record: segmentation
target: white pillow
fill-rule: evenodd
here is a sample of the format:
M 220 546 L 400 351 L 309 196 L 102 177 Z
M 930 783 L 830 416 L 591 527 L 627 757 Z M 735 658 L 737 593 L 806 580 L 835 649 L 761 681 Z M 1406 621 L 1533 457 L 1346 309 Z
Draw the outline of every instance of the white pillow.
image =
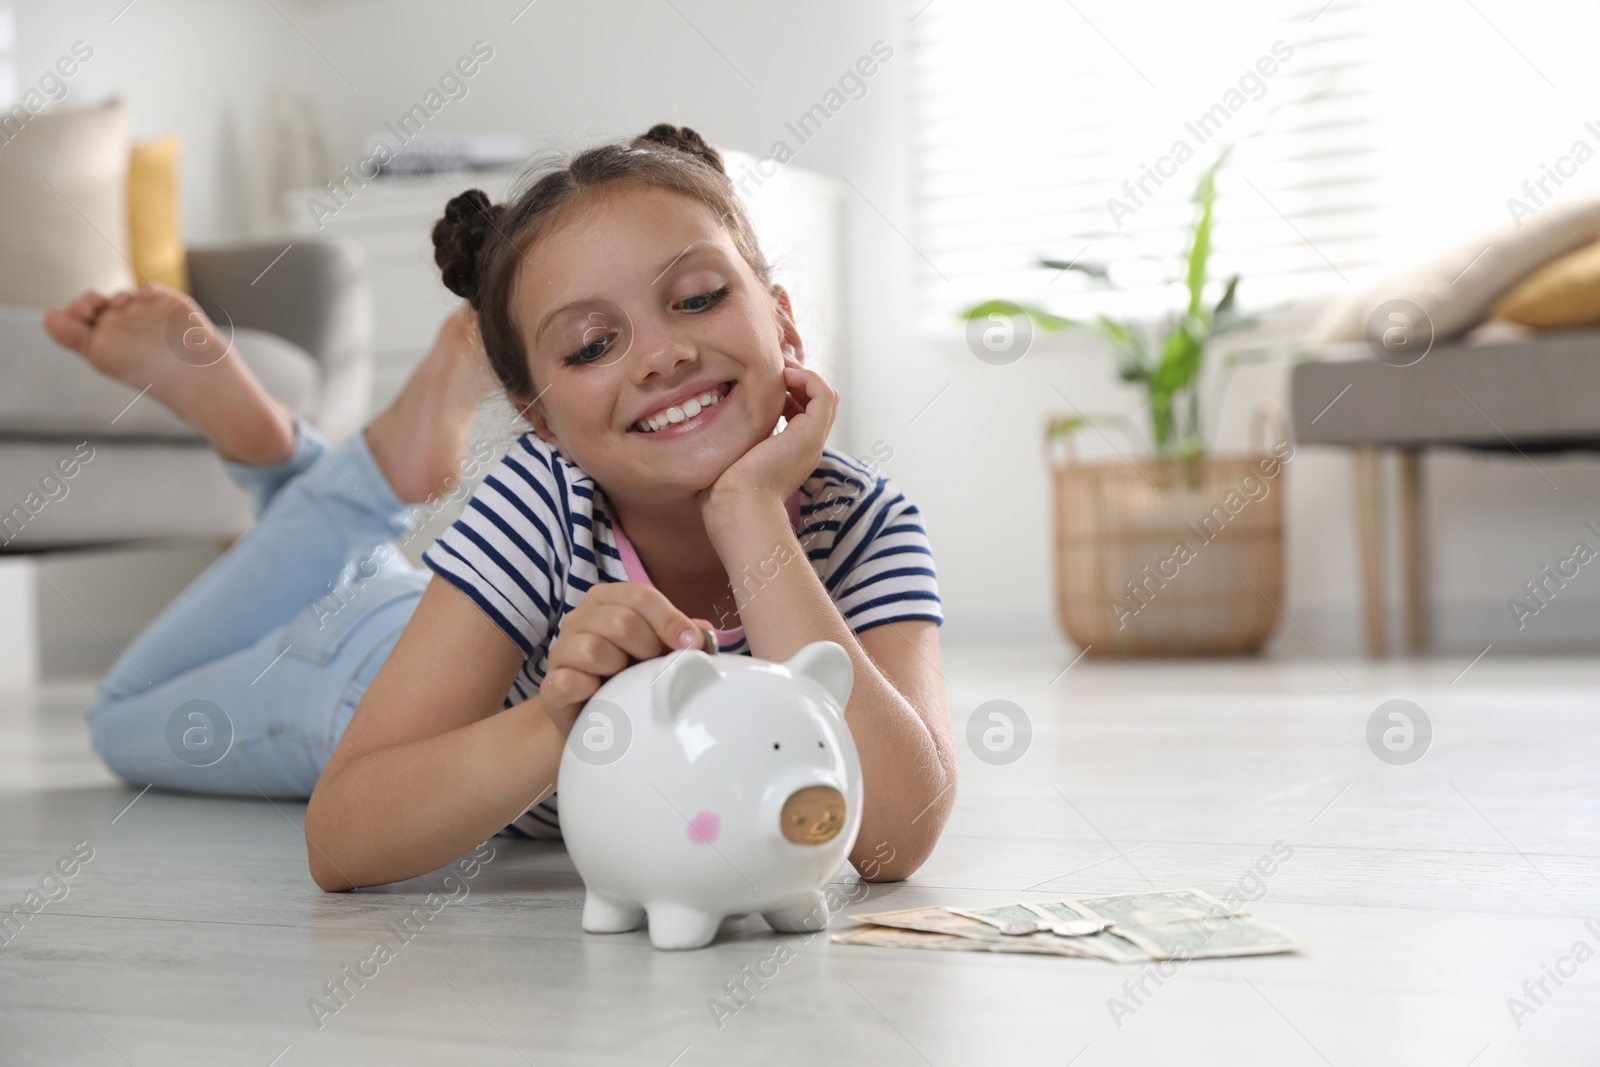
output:
M 1316 345 L 1365 341 L 1368 318 L 1380 305 L 1400 298 L 1419 305 L 1432 321 L 1434 342 L 1455 338 L 1485 320 L 1497 298 L 1538 268 L 1600 236 L 1600 196 L 1576 196 L 1543 207 L 1517 227 L 1511 223 L 1480 235 L 1402 273 L 1387 278 L 1354 295 L 1331 302 L 1310 329 L 1310 340 Z
M 71 109 L 48 109 L 32 116 L 0 150 L 0 279 L 0 304 L 39 308 L 64 304 L 88 287 L 107 292 L 135 284 L 129 257 L 126 184 L 131 143 L 124 101 L 114 98 L 99 106 Z

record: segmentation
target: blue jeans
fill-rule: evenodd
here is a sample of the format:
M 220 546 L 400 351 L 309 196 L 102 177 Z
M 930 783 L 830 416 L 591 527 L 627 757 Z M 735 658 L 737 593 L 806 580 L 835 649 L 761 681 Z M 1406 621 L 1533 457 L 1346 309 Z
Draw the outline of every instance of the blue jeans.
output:
M 367 687 L 401 634 L 430 578 L 402 557 L 393 541 L 412 530 L 420 510 L 398 500 L 359 432 L 332 449 L 315 429 L 297 420 L 296 452 L 287 463 L 271 467 L 225 464 L 233 481 L 256 495 L 257 524 L 190 585 L 126 647 L 102 681 L 88 718 L 93 746 L 111 769 L 130 784 L 218 794 L 308 797 Z

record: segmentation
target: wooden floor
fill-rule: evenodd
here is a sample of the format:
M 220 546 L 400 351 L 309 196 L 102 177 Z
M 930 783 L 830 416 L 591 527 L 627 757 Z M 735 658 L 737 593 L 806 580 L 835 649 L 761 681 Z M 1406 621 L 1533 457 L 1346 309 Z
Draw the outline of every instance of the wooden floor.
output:
M 864 889 L 847 869 L 837 880 L 872 908 L 967 905 L 1190 885 L 1224 896 L 1279 842 L 1293 853 L 1266 881 L 1254 912 L 1310 938 L 1297 955 L 1187 962 L 1158 986 L 1137 967 L 1058 958 L 896 951 L 784 937 L 793 954 L 734 1012 L 723 986 L 772 957 L 779 940 L 756 918 L 726 925 L 712 948 L 684 953 L 653 952 L 643 933 L 593 937 L 579 931 L 580 883 L 560 846 L 494 840 L 495 856 L 472 879 L 444 886 L 441 874 L 381 890 L 336 896 L 320 893 L 307 877 L 301 806 L 144 793 L 116 785 L 88 752 L 82 720 L 90 688 L 66 683 L 0 697 L 0 907 L 10 909 L 82 840 L 94 855 L 0 950 L 0 1063 L 268 1065 L 359 1063 L 676 1065 L 777 1063 L 1138 1065 L 1227 1064 L 1447 1067 L 1600 1063 L 1600 921 L 1600 660 L 1496 658 L 1383 663 L 1309 660 L 1180 664 L 1076 663 L 1060 649 L 948 650 L 947 672 L 958 737 L 974 707 L 991 699 L 1013 700 L 1032 720 L 1030 749 L 1011 765 L 981 763 L 964 744 L 959 804 L 939 850 L 908 883 Z M 1434 725 L 1430 751 L 1410 766 L 1381 762 L 1365 740 L 1369 715 L 1391 697 L 1416 701 Z M 335 1012 L 324 986 L 367 959 L 380 939 L 399 947 Z M 390 926 L 436 891 L 456 895 L 404 942 Z

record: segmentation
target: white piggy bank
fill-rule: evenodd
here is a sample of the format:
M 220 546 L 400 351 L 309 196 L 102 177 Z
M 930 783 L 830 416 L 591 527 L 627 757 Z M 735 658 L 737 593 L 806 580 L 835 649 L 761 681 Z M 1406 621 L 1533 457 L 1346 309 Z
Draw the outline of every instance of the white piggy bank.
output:
M 711 942 L 723 918 L 759 912 L 774 929 L 788 933 L 820 929 L 829 919 L 822 888 L 846 858 L 860 829 L 862 785 L 858 756 L 842 714 L 853 684 L 853 666 L 843 647 L 818 640 L 780 664 L 746 656 L 680 651 L 630 666 L 606 681 L 588 702 L 573 727 L 560 767 L 558 787 L 562 836 L 587 890 L 581 925 L 590 933 L 629 932 L 647 915 L 650 939 L 657 949 L 699 948 Z

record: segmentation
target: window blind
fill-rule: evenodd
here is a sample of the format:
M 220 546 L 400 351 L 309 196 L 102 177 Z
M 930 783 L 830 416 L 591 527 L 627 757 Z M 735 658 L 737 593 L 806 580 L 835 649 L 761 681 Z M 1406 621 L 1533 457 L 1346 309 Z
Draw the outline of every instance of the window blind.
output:
M 913 18 L 916 238 L 921 253 L 918 316 L 925 332 L 952 333 L 955 310 L 996 297 L 1040 302 L 1063 315 L 1153 314 L 1182 302 L 1181 269 L 1196 182 L 1225 144 L 1234 146 L 1219 176 L 1212 277 L 1244 273 L 1240 302 L 1260 304 L 1333 288 L 1378 259 L 1384 223 L 1374 73 L 1366 52 L 1375 10 L 1359 0 L 1294 7 L 1247 3 L 1223 5 L 1015 0 L 936 0 Z M 1042 257 L 1109 266 L 1115 292 L 1079 275 L 1035 266 Z

